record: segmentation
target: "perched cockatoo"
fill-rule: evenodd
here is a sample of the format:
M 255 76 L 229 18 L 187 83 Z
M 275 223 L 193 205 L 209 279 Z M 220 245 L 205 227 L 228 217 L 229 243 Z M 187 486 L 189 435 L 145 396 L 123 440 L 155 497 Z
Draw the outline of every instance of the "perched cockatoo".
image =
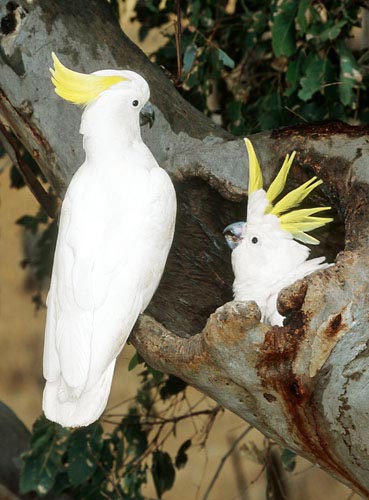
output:
M 320 207 L 301 209 L 295 209 L 322 181 L 314 177 L 287 194 L 276 203 L 272 204 L 283 191 L 289 170 L 296 154 L 287 155 L 281 169 L 267 191 L 263 190 L 263 177 L 251 140 L 245 139 L 249 160 L 249 174 L 247 222 L 237 222 L 228 226 L 224 231 L 226 241 L 232 249 L 232 265 L 235 277 L 233 285 L 234 298 L 238 301 L 255 301 L 259 306 L 262 316 L 262 321 L 274 325 L 283 325 L 283 317 L 277 310 L 277 297 L 281 290 L 314 271 L 323 269 L 329 266 L 323 257 L 307 260 L 310 252 L 310 248 L 294 240 L 310 244 L 319 244 L 318 240 L 307 233 L 330 222 L 332 218 L 314 216 L 314 214 L 330 209 L 330 207 Z
M 158 164 L 141 139 L 140 126 L 140 112 L 149 99 L 148 83 L 137 73 L 130 71 L 104 70 L 89 74 L 82 74 L 66 69 L 53 53 L 54 67 L 51 71 L 56 93 L 65 100 L 84 106 L 80 128 L 85 152 L 85 161 L 73 177 L 62 205 L 58 238 L 55 253 L 51 283 L 47 301 L 47 314 L 44 353 L 44 375 L 46 382 L 43 398 L 43 407 L 46 417 L 64 426 L 86 426 L 99 418 L 107 403 L 116 359 L 126 342 L 139 314 L 145 310 L 160 281 L 172 241 L 176 214 L 176 198 L 174 188 L 168 175 Z

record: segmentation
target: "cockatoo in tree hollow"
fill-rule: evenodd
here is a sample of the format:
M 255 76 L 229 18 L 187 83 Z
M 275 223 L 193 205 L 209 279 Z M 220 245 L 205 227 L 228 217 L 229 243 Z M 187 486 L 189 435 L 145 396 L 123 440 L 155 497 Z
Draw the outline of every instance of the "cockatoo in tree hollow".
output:
M 295 240 L 310 244 L 319 244 L 318 240 L 307 233 L 330 222 L 333 218 L 319 217 L 313 215 L 331 208 L 322 207 L 295 209 L 322 181 L 314 177 L 287 194 L 276 203 L 272 204 L 283 191 L 289 170 L 296 154 L 287 155 L 281 169 L 267 191 L 263 190 L 263 177 L 251 140 L 245 139 L 249 160 L 249 174 L 247 222 L 238 222 L 230 225 L 223 231 L 228 244 L 232 249 L 232 265 L 235 277 L 233 288 L 235 301 L 255 301 L 259 306 L 263 321 L 273 325 L 282 325 L 284 317 L 277 312 L 277 297 L 281 290 L 314 271 L 323 269 L 329 266 L 323 257 L 307 260 L 310 252 L 309 248 Z
M 65 100 L 84 107 L 80 128 L 85 152 L 85 161 L 73 177 L 62 205 L 59 231 L 55 253 L 51 283 L 47 301 L 47 314 L 44 353 L 44 375 L 46 382 L 43 398 L 43 407 L 46 417 L 65 426 L 85 426 L 98 419 L 106 405 L 110 390 L 116 358 L 125 344 L 139 314 L 145 310 L 160 281 L 172 241 L 176 214 L 176 198 L 174 188 L 167 173 L 161 168 L 141 139 L 140 128 L 140 114 L 149 98 L 149 85 L 140 75 L 131 71 L 104 70 L 89 74 L 81 74 L 65 68 L 53 53 L 54 67 L 51 71 L 56 93 Z

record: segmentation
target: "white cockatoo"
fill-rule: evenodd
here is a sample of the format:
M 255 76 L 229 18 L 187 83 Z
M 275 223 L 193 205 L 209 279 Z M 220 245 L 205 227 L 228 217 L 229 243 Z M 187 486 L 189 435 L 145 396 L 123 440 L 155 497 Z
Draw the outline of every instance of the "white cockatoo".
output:
M 50 288 L 47 301 L 47 314 L 43 363 L 46 382 L 43 398 L 43 408 L 47 418 L 64 426 L 86 426 L 99 418 L 108 400 L 116 359 L 126 342 L 139 314 L 145 310 L 160 281 L 172 241 L 176 214 L 176 198 L 174 188 L 168 175 L 159 165 L 140 137 L 140 112 L 149 100 L 149 86 L 139 74 L 131 71 L 105 70 L 89 74 L 81 74 L 65 68 L 53 53 L 54 67 L 51 71 L 56 93 L 65 100 L 84 106 L 80 128 L 86 159 L 74 176 L 67 190 L 62 206 Z
M 310 252 L 310 248 L 294 240 L 310 244 L 318 244 L 319 240 L 306 233 L 330 222 L 332 218 L 314 216 L 316 213 L 330 209 L 330 207 L 322 207 L 295 209 L 322 181 L 314 177 L 287 194 L 276 203 L 272 204 L 283 191 L 289 170 L 296 154 L 287 155 L 281 169 L 267 191 L 263 190 L 263 179 L 262 172 L 250 139 L 245 139 L 249 160 L 249 174 L 247 222 L 237 222 L 228 226 L 224 231 L 226 241 L 232 249 L 232 265 L 235 277 L 233 285 L 234 298 L 238 301 L 255 301 L 259 307 L 262 315 L 262 321 L 274 325 L 283 325 L 283 317 L 277 310 L 278 293 L 284 288 L 314 271 L 323 269 L 329 266 L 323 257 L 307 260 Z

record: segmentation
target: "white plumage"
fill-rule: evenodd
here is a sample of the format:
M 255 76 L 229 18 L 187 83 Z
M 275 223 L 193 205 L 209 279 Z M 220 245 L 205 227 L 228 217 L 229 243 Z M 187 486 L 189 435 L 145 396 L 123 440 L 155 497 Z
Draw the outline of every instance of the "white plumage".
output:
M 329 222 L 331 218 L 314 217 L 313 214 L 331 208 L 325 207 L 289 211 L 300 204 L 305 197 L 317 186 L 322 183 L 314 178 L 290 193 L 273 206 L 272 202 L 279 196 L 284 187 L 289 169 L 295 155 L 287 156 L 280 172 L 267 192 L 262 188 L 263 181 L 260 167 L 250 141 L 246 140 L 249 157 L 249 195 L 247 213 L 247 222 L 233 223 L 225 229 L 225 235 L 229 245 L 232 249 L 232 265 L 235 277 L 233 288 L 235 301 L 255 301 L 259 306 L 262 316 L 262 321 L 274 325 L 283 325 L 283 316 L 277 311 L 277 300 L 279 292 L 296 281 L 315 271 L 328 267 L 324 257 L 307 260 L 310 252 L 309 248 L 294 240 L 296 239 L 313 244 L 320 242 L 306 233 Z
M 44 374 L 46 381 L 43 399 L 43 407 L 46 417 L 65 426 L 85 426 L 96 420 L 104 410 L 109 394 L 116 358 L 123 347 L 140 313 L 144 311 L 158 286 L 172 241 L 176 214 L 176 200 L 173 186 L 166 172 L 161 169 L 141 138 L 138 114 L 149 98 L 149 88 L 145 80 L 135 72 L 106 70 L 92 74 L 104 79 L 105 88 L 89 101 L 83 113 L 80 131 L 83 135 L 83 142 L 86 158 L 69 185 L 62 207 L 50 289 L 47 301 L 47 316 L 44 351 Z M 52 77 L 58 94 L 76 104 L 86 86 L 85 81 L 74 71 L 69 84 L 69 71 L 54 57 L 55 69 Z M 112 76 L 122 78 L 110 85 L 108 79 Z

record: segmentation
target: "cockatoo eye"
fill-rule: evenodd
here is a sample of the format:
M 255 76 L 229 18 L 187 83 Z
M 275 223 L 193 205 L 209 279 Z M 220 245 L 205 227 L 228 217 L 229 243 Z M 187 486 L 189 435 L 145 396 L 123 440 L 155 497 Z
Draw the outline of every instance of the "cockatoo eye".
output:
M 132 103 L 132 104 L 133 107 L 137 107 L 139 105 L 139 101 L 138 100 L 134 100 Z
M 255 245 L 259 243 L 259 238 L 255 236 L 254 235 L 251 239 L 251 243 Z

